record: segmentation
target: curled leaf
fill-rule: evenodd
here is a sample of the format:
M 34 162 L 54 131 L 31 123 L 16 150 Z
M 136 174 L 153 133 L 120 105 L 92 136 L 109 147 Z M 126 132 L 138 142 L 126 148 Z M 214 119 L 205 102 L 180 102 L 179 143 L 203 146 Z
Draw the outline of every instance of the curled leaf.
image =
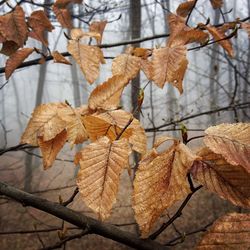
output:
M 183 3 L 181 3 L 178 7 L 176 11 L 177 15 L 182 17 L 186 17 L 189 13 L 194 7 L 196 1 L 194 0 L 190 1 L 187 1 Z
M 215 153 L 220 154 L 224 157 L 227 162 L 233 165 L 240 165 L 246 169 L 246 171 L 250 173 L 250 157 L 249 159 L 250 151 L 250 123 L 238 123 L 236 124 L 222 124 L 215 126 L 210 127 L 205 131 L 206 135 L 204 139 L 204 143 Z
M 64 145 L 67 139 L 67 134 L 66 130 L 64 130 L 58 134 L 52 139 L 48 141 L 44 141 L 42 137 L 39 137 L 38 140 L 38 144 L 41 150 L 43 158 L 43 165 L 45 170 L 51 167 L 56 158 L 57 155 L 60 151 Z
M 250 208 L 250 184 L 249 180 L 250 178 L 250 174 L 245 171 L 241 166 L 233 166 L 226 162 L 224 158 L 220 155 L 214 153 L 207 148 L 204 148 L 198 152 L 197 155 L 201 156 L 203 161 L 199 161 L 195 162 L 193 166 L 191 171 L 193 178 L 197 180 L 201 184 L 210 191 L 218 195 L 222 198 L 228 200 L 237 206 L 245 207 L 246 208 Z
M 52 54 L 53 58 L 55 63 L 61 63 L 69 65 L 72 65 L 62 54 L 57 51 L 53 51 Z

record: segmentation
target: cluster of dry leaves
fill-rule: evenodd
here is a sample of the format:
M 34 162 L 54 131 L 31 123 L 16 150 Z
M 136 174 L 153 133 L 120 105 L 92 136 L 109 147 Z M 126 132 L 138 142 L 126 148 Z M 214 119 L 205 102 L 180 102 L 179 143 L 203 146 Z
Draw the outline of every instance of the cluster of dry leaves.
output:
M 216 27 L 209 25 L 199 24 L 195 29 L 186 25 L 186 19 L 196 1 L 187 1 L 179 6 L 175 14 L 170 14 L 168 18 L 170 34 L 165 47 L 153 49 L 137 48 L 128 48 L 125 53 L 117 56 L 112 62 L 112 77 L 95 88 L 90 95 L 87 105 L 75 108 L 67 103 L 53 103 L 43 104 L 36 108 L 22 137 L 21 142 L 40 147 L 43 157 L 43 164 L 45 169 L 50 168 L 65 143 L 69 142 L 72 146 L 90 140 L 90 144 L 86 146 L 76 154 L 74 162 L 81 166 L 77 178 L 77 183 L 79 190 L 86 205 L 95 211 L 101 220 L 108 218 L 115 203 L 119 185 L 119 179 L 123 170 L 130 170 L 129 158 L 133 150 L 140 153 L 141 157 L 133 185 L 132 205 L 135 213 L 135 217 L 141 231 L 142 237 L 147 237 L 154 224 L 164 211 L 178 201 L 182 199 L 191 192 L 190 185 L 186 175 L 191 174 L 192 178 L 209 190 L 241 207 L 250 208 L 250 186 L 249 182 L 250 174 L 250 124 L 223 124 L 208 128 L 205 132 L 204 142 L 205 146 L 200 150 L 195 152 L 182 143 L 179 139 L 166 136 L 157 139 L 152 149 L 147 150 L 147 140 L 145 132 L 139 121 L 132 114 L 121 109 L 119 105 L 121 96 L 124 89 L 129 83 L 142 70 L 150 81 L 163 89 L 164 83 L 171 83 L 181 92 L 183 91 L 182 82 L 188 63 L 186 56 L 188 44 L 195 42 L 206 44 L 209 38 L 209 33 L 233 57 L 233 50 L 230 40 L 225 39 L 227 31 L 239 25 L 239 21 Z M 17 6 L 12 12 L 0 17 L 0 41 L 4 44 L 1 53 L 10 56 L 6 63 L 6 77 L 9 78 L 12 73 L 25 58 L 33 52 L 34 48 L 22 48 L 28 37 L 36 39 L 48 47 L 48 42 L 44 36 L 44 31 L 52 31 L 53 27 L 43 11 L 34 11 L 26 22 L 22 7 Z M 98 78 L 100 65 L 105 62 L 100 46 L 106 21 L 96 22 L 91 24 L 88 32 L 72 28 L 70 14 L 67 7 L 71 2 L 80 4 L 82 1 L 57 0 L 53 6 L 53 10 L 62 26 L 71 29 L 68 51 L 79 65 L 88 82 L 92 83 Z M 249 215 L 242 215 L 232 214 L 223 218 L 212 227 L 211 234 L 215 232 L 236 231 L 249 219 Z M 207 235 L 200 244 L 200 250 L 207 244 L 213 245 L 217 239 Z M 56 62 L 68 63 L 66 59 L 58 52 L 51 52 Z M 221 7 L 222 1 L 210 1 L 215 9 Z M 226 221 L 237 225 L 227 227 L 220 226 Z M 96 39 L 96 45 L 92 45 L 85 40 Z M 219 237 L 221 241 L 225 242 L 227 237 Z M 164 146 L 166 142 L 170 142 L 170 146 Z M 159 146 L 165 150 L 159 152 Z M 7 24 L 14 28 L 7 28 Z M 246 227 L 250 227 L 248 222 Z

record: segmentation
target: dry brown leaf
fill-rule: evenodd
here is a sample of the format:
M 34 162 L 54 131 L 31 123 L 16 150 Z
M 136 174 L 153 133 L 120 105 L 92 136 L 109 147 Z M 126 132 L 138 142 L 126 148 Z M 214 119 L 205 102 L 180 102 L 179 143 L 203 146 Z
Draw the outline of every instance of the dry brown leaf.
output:
M 219 41 L 217 42 L 227 51 L 228 55 L 232 58 L 234 55 L 234 53 L 231 41 L 228 39 L 226 39 L 226 36 L 220 29 L 210 25 L 202 26 L 212 35 L 215 41 Z M 220 40 L 222 39 L 226 40 Z
M 128 165 L 129 154 L 131 153 L 129 145 L 126 139 L 111 142 L 107 137 L 103 137 L 89 145 L 82 150 L 81 151 L 81 157 L 78 153 L 78 160 L 80 164 L 80 169 L 77 178 L 77 184 L 84 201 L 88 207 L 94 210 L 98 215 L 101 220 L 107 219 L 110 215 L 113 204 L 115 203 L 119 184 L 119 179 L 123 169 L 129 166 Z
M 43 104 L 39 106 L 33 111 L 32 116 L 23 134 L 21 139 L 21 143 L 25 143 L 36 146 L 38 145 L 38 137 L 42 137 L 44 141 L 48 141 L 54 138 L 66 128 L 66 122 L 61 119 L 60 114 L 64 109 L 70 109 L 70 107 L 64 103 L 49 103 L 47 104 Z
M 249 38 L 250 36 L 250 23 L 241 23 L 241 27 L 247 32 Z
M 46 30 L 51 32 L 54 28 L 51 23 L 44 11 L 40 10 L 37 11 L 34 11 L 28 19 L 28 23 L 29 27 L 33 30 L 30 32 L 29 31 L 29 36 L 41 42 L 46 46 L 48 46 L 48 41 L 45 35 Z
M 133 51 L 132 49 L 131 55 L 138 57 L 141 57 L 142 59 L 146 59 L 150 56 L 152 55 L 152 51 L 154 50 L 145 48 L 138 47 L 137 48 L 133 48 Z
M 23 48 L 19 50 L 18 50 L 14 53 L 7 59 L 5 69 L 5 74 L 7 81 L 9 78 L 18 66 L 22 64 L 22 62 L 35 50 L 32 48 Z
M 215 126 L 210 127 L 205 131 L 206 135 L 204 139 L 205 145 L 211 149 L 214 153 L 221 154 L 225 158 L 227 162 L 233 165 L 240 165 L 246 169 L 250 174 L 250 123 L 238 123 L 234 124 L 222 124 Z
M 25 20 L 25 14 L 22 8 L 18 4 L 12 12 L 2 16 L 0 16 L 0 32 L 3 37 L 8 41 L 12 41 L 16 43 L 19 47 L 23 47 L 24 44 L 27 39 L 28 29 Z
M 56 0 L 56 3 L 55 1 L 54 6 L 58 7 L 59 8 L 63 8 L 67 7 L 67 5 L 71 3 L 82 4 L 83 2 L 83 0 Z
M 52 139 L 48 141 L 43 141 L 43 138 L 41 137 L 38 138 L 38 144 L 41 150 L 41 151 L 43 158 L 43 165 L 45 170 L 51 167 L 56 158 L 57 155 L 63 147 L 66 142 L 67 138 L 67 134 L 66 130 L 64 130 L 58 134 Z
M 210 0 L 211 4 L 214 9 L 221 8 L 223 4 L 223 0 Z
M 214 222 L 212 226 L 209 230 L 203 237 L 201 241 L 196 249 L 199 250 L 228 250 L 230 249 L 245 250 L 249 249 L 250 243 L 250 214 L 236 213 L 229 213 L 218 219 Z
M 197 155 L 201 156 L 203 161 L 199 161 L 195 162 L 193 166 L 191 171 L 193 178 L 197 180 L 201 184 L 210 191 L 217 194 L 222 198 L 228 200 L 237 206 L 245 207 L 246 208 L 250 208 L 250 174 L 245 171 L 241 166 L 233 166 L 226 162 L 222 156 L 214 153 L 207 148 L 204 148 L 198 152 Z
M 88 109 L 89 108 L 85 105 L 74 109 L 74 108 L 69 107 L 71 108 L 59 110 L 59 114 L 60 118 L 66 122 L 67 138 L 67 139 L 71 144 L 72 145 L 81 143 L 88 139 L 88 135 L 82 120 L 83 117 L 89 113 Z
M 70 33 L 70 37 L 74 40 L 77 40 L 78 43 L 80 39 L 87 38 L 95 38 L 97 42 L 101 39 L 101 35 L 99 33 L 95 32 L 86 32 L 81 29 L 77 28 L 73 28 L 75 29 L 72 29 Z
M 193 163 L 193 162 L 199 158 L 190 151 L 184 144 L 172 139 L 175 143 L 162 153 L 158 153 L 155 147 L 145 155 L 140 162 L 139 165 L 134 182 L 133 205 L 136 220 L 139 225 L 142 235 L 142 237 L 146 237 L 155 222 L 163 212 L 166 209 L 172 206 L 177 201 L 182 199 L 191 191 L 187 179 L 187 174 Z M 169 140 L 169 137 L 165 137 L 165 141 Z M 164 142 L 163 138 L 160 144 Z
M 95 110 L 97 109 L 110 110 L 118 108 L 120 102 L 120 98 L 123 90 L 124 88 L 128 83 L 128 79 L 122 75 L 114 75 L 105 82 L 95 88 L 92 92 L 89 98 L 88 103 L 90 109 Z
M 74 26 L 72 26 L 71 15 L 68 9 L 66 8 L 60 8 L 54 5 L 52 9 L 55 14 L 58 21 L 64 29 L 65 28 L 70 29 Z
M 79 65 L 82 71 L 85 76 L 87 81 L 91 84 L 98 78 L 99 74 L 100 67 L 100 63 L 104 63 L 104 58 L 101 50 L 99 47 L 86 45 L 82 44 L 81 45 L 79 41 L 71 40 L 70 40 L 68 45 L 67 47 L 68 51 L 73 57 Z
M 140 68 L 141 59 L 138 57 L 127 54 L 122 54 L 120 55 L 119 55 L 113 60 L 112 65 L 112 71 L 113 75 L 123 75 L 129 79 L 130 80 L 136 77 L 139 72 Z
M 2 48 L 0 52 L 1 53 L 7 56 L 9 56 L 16 52 L 19 48 L 19 47 L 15 42 L 11 41 L 7 41 L 3 42 Z
M 176 12 L 178 16 L 184 17 L 188 16 L 189 12 L 193 9 L 196 1 L 194 0 L 190 1 L 188 1 L 180 4 L 177 9 Z
M 89 29 L 90 32 L 94 32 L 100 34 L 100 39 L 99 37 L 97 41 L 99 45 L 100 43 L 101 45 L 103 33 L 107 23 L 106 19 L 105 21 L 95 21 L 90 24 Z
M 52 53 L 52 57 L 53 57 L 55 63 L 61 63 L 69 65 L 72 65 L 62 54 L 57 51 L 53 51 Z
M 169 23 L 170 33 L 170 35 L 166 43 L 167 47 L 175 47 L 195 42 L 202 44 L 204 44 L 208 41 L 209 37 L 208 34 L 201 30 L 196 28 L 191 28 L 186 25 L 186 19 L 180 16 L 179 16 L 173 14 L 169 14 L 167 18 L 167 22 Z
M 146 153 L 147 141 L 145 130 L 141 126 L 140 122 L 134 118 L 132 114 L 123 110 L 112 110 L 114 111 L 109 111 L 102 113 L 97 113 L 83 118 L 86 129 L 91 140 L 93 141 L 97 139 L 102 136 L 107 136 L 111 140 L 115 140 L 121 133 L 123 131 L 121 138 L 127 138 L 132 145 L 132 149 L 142 154 Z M 127 127 L 125 131 L 122 130 Z
M 151 61 L 147 59 L 142 59 L 141 62 L 141 69 L 144 73 L 149 81 L 153 80 L 152 79 L 153 70 L 152 61 Z
M 162 89 L 167 81 L 178 89 L 181 94 L 183 91 L 182 83 L 184 76 L 188 63 L 187 58 L 186 60 L 186 55 L 187 49 L 183 46 L 177 46 L 179 47 L 169 48 L 169 47 L 157 49 L 154 50 L 153 55 L 152 65 L 153 69 L 152 78 L 155 83 Z

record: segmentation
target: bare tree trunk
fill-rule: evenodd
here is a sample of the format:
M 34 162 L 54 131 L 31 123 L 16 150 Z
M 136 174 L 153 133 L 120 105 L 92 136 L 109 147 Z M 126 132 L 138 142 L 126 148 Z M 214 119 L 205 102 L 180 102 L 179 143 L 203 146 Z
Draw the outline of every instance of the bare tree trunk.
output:
M 131 39 L 133 39 L 140 38 L 141 34 L 141 1 L 139 0 L 130 0 L 130 23 L 131 35 Z M 132 88 L 131 92 L 132 104 L 133 110 L 135 110 L 137 106 L 137 101 L 139 93 L 140 85 L 140 76 L 138 73 L 138 76 L 134 79 L 132 81 Z M 135 117 L 138 119 L 140 119 L 140 113 L 138 112 L 136 112 Z M 140 47 L 140 43 L 136 44 L 135 43 L 135 47 Z
M 216 84 L 214 80 L 216 78 L 218 78 L 219 65 L 218 60 L 218 56 L 219 54 L 217 53 L 218 45 L 214 44 L 212 47 L 211 59 L 210 68 L 209 81 L 210 99 L 210 108 L 211 110 L 214 109 L 217 103 L 216 86 Z M 220 14 L 219 10 L 216 10 L 215 13 L 215 18 L 214 23 L 217 24 L 219 23 L 220 15 Z M 211 124 L 215 124 L 216 122 L 216 116 L 215 114 L 211 114 L 210 118 Z

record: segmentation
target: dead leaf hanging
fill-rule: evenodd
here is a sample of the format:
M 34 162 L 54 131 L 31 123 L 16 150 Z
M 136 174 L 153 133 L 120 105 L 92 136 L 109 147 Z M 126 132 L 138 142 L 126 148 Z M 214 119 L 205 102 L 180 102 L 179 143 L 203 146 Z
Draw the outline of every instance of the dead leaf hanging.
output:
M 112 63 L 112 71 L 113 75 L 123 75 L 129 79 L 130 80 L 136 77 L 139 72 L 141 59 L 138 57 L 127 54 L 121 54 L 114 59 Z
M 226 162 L 222 156 L 214 153 L 207 148 L 204 148 L 196 154 L 202 157 L 202 161 L 195 162 L 192 168 L 191 172 L 194 179 L 210 191 L 218 195 L 222 198 L 228 200 L 237 206 L 245 207 L 246 208 L 250 208 L 250 184 L 249 180 L 250 178 L 250 174 L 245 171 L 241 166 L 233 166 Z
M 215 153 L 220 154 L 224 157 L 227 162 L 233 165 L 240 165 L 246 169 L 250 174 L 250 157 L 249 159 L 250 151 L 250 123 L 237 123 L 235 124 L 222 124 L 215 126 L 210 127 L 205 131 L 206 135 L 204 139 L 204 143 Z
M 176 11 L 177 15 L 182 17 L 186 17 L 193 8 L 195 4 L 196 1 L 194 0 L 190 1 L 187 1 L 183 3 L 181 3 L 178 7 Z
M 187 174 L 193 163 L 193 161 L 200 158 L 195 155 L 183 144 L 172 138 L 167 137 L 156 146 L 158 146 L 165 141 L 171 140 L 175 143 L 162 153 L 158 153 L 155 147 L 145 155 L 140 162 L 139 165 L 134 182 L 133 205 L 136 220 L 139 225 L 143 237 L 146 237 L 155 222 L 163 212 L 166 209 L 173 205 L 177 201 L 183 199 L 190 191 L 189 184 L 187 180 Z
M 82 71 L 85 76 L 87 81 L 91 84 L 98 78 L 99 74 L 100 67 L 100 63 L 104 63 L 104 58 L 102 52 L 100 48 L 96 46 L 92 46 L 88 45 L 80 44 L 80 42 L 75 40 L 70 40 L 67 48 L 69 53 L 73 56 L 77 63 L 80 67 Z
M 124 88 L 128 83 L 128 79 L 122 75 L 114 75 L 105 82 L 95 88 L 92 92 L 89 98 L 88 103 L 90 109 L 94 110 L 98 109 L 109 110 L 115 109 L 119 106 L 120 100 L 121 95 Z
M 196 249 L 199 250 L 215 250 L 236 249 L 242 250 L 249 249 L 250 243 L 250 214 L 238 213 L 229 213 L 215 221 L 211 228 L 209 230 L 204 236 Z
M 68 9 L 66 8 L 60 8 L 54 5 L 52 9 L 55 14 L 58 21 L 64 29 L 65 28 L 69 29 L 73 28 L 72 22 L 71 19 L 71 15 Z
M 55 63 L 61 63 L 69 65 L 72 65 L 62 54 L 57 51 L 53 51 L 52 54 L 53 58 Z
M 66 130 L 64 130 L 58 134 L 52 139 L 48 141 L 44 141 L 42 137 L 39 137 L 38 140 L 38 144 L 42 153 L 43 159 L 43 165 L 45 170 L 51 167 L 56 158 L 57 155 L 60 151 L 66 142 L 67 138 L 67 134 Z
M 23 134 L 21 139 L 21 143 L 25 143 L 36 146 L 38 145 L 38 138 L 41 137 L 43 138 L 43 141 L 48 141 L 52 139 L 61 132 L 65 129 L 66 125 L 65 121 L 61 120 L 60 113 L 64 109 L 69 109 L 68 105 L 64 103 L 49 103 L 47 104 L 43 104 L 39 106 L 33 111 L 32 116 Z
M 184 76 L 185 72 L 188 64 L 188 62 L 186 58 L 186 48 L 183 46 L 177 46 L 179 47 L 169 48 L 169 47 L 157 49 L 156 48 L 153 52 L 152 69 L 153 67 L 152 77 L 153 81 L 161 88 L 163 88 L 165 84 L 165 83 L 169 83 L 176 87 L 179 91 L 181 94 L 183 91 L 182 83 Z
M 18 66 L 22 64 L 22 62 L 35 50 L 32 48 L 23 48 L 19 50 L 18 50 L 14 53 L 7 59 L 5 69 L 5 74 L 7 81 L 9 78 Z
M 24 44 L 27 38 L 28 30 L 25 20 L 25 14 L 22 8 L 18 4 L 12 12 L 2 16 L 0 16 L 0 32 L 3 37 L 8 41 L 12 41 L 16 43 L 19 47 L 23 47 Z
M 103 137 L 92 143 L 83 149 L 78 157 L 77 161 L 79 161 L 80 169 L 77 178 L 77 184 L 80 192 L 86 205 L 96 212 L 101 220 L 104 220 L 110 216 L 112 207 L 115 202 L 119 184 L 119 179 L 123 169 L 125 169 L 128 165 L 128 160 L 130 152 L 130 148 L 126 139 L 111 142 L 107 137 Z

